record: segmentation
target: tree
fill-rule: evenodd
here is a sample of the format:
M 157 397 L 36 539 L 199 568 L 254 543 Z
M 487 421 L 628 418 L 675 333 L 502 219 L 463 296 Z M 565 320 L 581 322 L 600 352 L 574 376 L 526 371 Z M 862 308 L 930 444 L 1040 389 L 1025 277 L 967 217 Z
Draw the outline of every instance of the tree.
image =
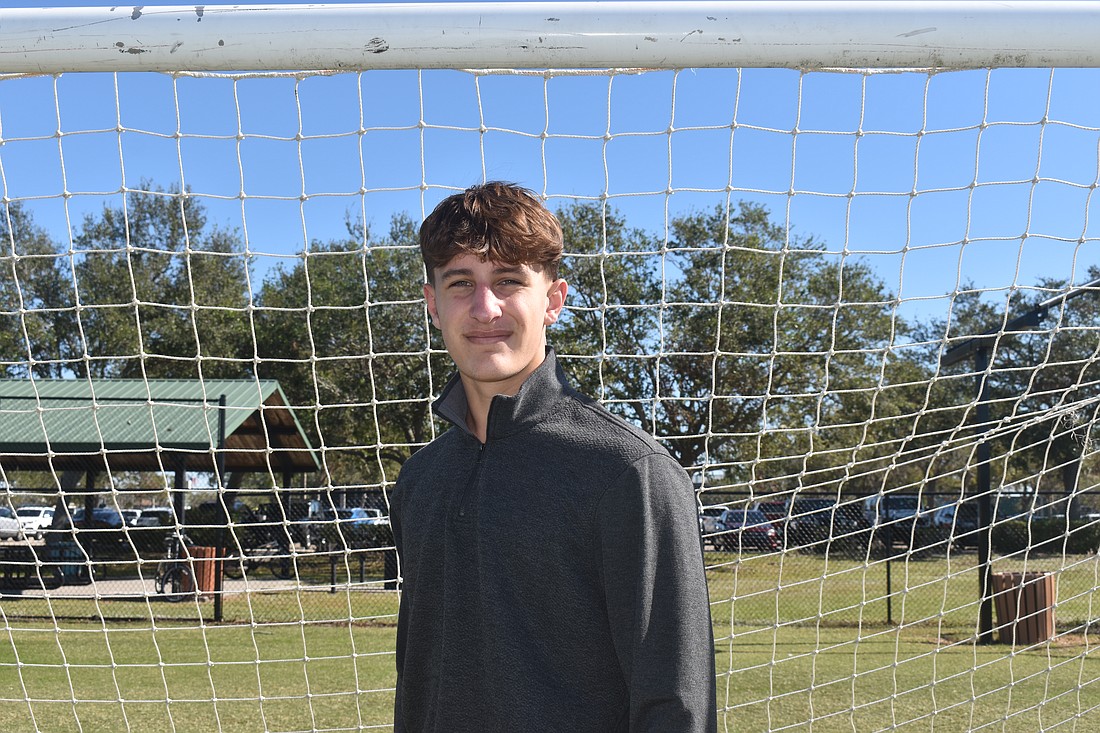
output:
M 0 355 L 6 375 L 14 377 L 36 376 L 43 377 L 63 376 L 72 355 L 71 344 L 74 308 L 71 285 L 67 276 L 69 261 L 45 231 L 35 224 L 31 213 L 18 202 L 9 202 L 3 207 L 0 219 Z
M 672 221 L 668 259 L 682 276 L 668 284 L 664 312 L 659 407 L 673 454 L 685 467 L 707 463 L 725 465 L 743 480 L 785 477 L 787 485 L 808 471 L 823 472 L 814 481 L 841 480 L 859 442 L 855 439 L 869 419 L 889 413 L 884 404 L 892 396 L 883 388 L 910 366 L 894 352 L 908 327 L 891 312 L 892 298 L 864 262 L 823 251 L 813 240 L 789 237 L 785 228 L 771 221 L 765 207 L 742 202 L 737 209 L 690 214 Z M 888 455 L 890 442 L 879 437 L 874 448 L 879 455 Z
M 128 192 L 123 207 L 104 206 L 99 216 L 87 215 L 74 243 L 73 289 L 79 302 L 73 353 L 87 357 L 72 364 L 74 372 L 100 377 L 242 377 L 251 374 L 254 351 L 249 317 L 251 294 L 248 287 L 248 266 L 237 233 L 208 226 L 204 206 L 189 194 L 175 189 L 165 191 L 146 182 L 142 190 Z
M 412 450 L 432 438 L 429 399 L 450 371 L 429 354 L 432 345 L 420 290 L 424 269 L 419 255 L 415 223 L 406 215 L 393 216 L 387 237 L 375 238 L 363 224 L 349 222 L 347 239 L 313 244 L 292 267 L 279 267 L 265 282 L 259 298 L 257 333 L 262 376 L 278 378 L 292 401 L 302 409 L 303 419 L 316 433 L 333 484 L 359 485 L 391 479 Z
M 105 206 L 99 216 L 87 215 L 71 250 L 57 246 L 18 202 L 5 205 L 0 225 L 4 245 L 0 260 L 0 353 L 8 376 L 60 378 L 76 376 L 113 377 L 242 377 L 251 371 L 254 352 L 248 320 L 249 297 L 245 259 L 235 234 L 207 226 L 202 206 L 185 193 L 156 189 L 147 184 L 147 190 L 130 192 L 122 209 Z
M 562 226 L 566 253 L 560 273 L 570 285 L 565 316 L 547 335 L 558 351 L 568 356 L 562 359 L 582 392 L 601 399 L 610 409 L 646 428 L 654 427 L 657 358 L 654 354 L 661 294 L 659 275 L 651 260 L 660 243 L 642 230 L 630 228 L 615 209 L 595 204 L 574 204 L 556 212 Z

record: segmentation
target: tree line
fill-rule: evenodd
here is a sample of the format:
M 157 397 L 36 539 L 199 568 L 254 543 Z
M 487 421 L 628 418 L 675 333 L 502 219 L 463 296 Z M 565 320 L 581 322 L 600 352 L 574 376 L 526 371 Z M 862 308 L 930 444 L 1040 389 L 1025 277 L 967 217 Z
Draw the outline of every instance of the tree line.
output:
M 918 486 L 958 491 L 974 470 L 976 376 L 970 363 L 943 368 L 939 358 L 950 344 L 999 326 L 1065 286 L 1056 280 L 990 294 L 963 288 L 943 317 L 915 321 L 901 316 L 898 299 L 865 261 L 790 234 L 762 205 L 745 203 L 677 215 L 660 235 L 631 226 L 614 208 L 602 203 L 572 203 L 558 209 L 567 244 L 562 274 L 571 283 L 568 311 L 549 337 L 581 389 L 659 437 L 686 468 L 713 467 L 706 480 L 759 495 L 807 488 L 849 495 Z M 314 242 L 290 263 L 277 266 L 257 280 L 238 232 L 210 222 L 199 198 L 150 185 L 127 194 L 124 207 L 106 204 L 75 227 L 70 247 L 55 240 L 19 201 L 5 204 L 0 226 L 0 362 L 8 378 L 277 378 L 325 461 L 324 485 L 377 485 L 392 480 L 404 459 L 443 427 L 431 417 L 429 401 L 450 374 L 450 363 L 423 310 L 416 220 L 396 213 L 381 231 L 349 218 L 344 238 Z M 1091 427 L 1095 422 L 1100 304 L 1090 295 L 1051 312 L 1041 329 L 999 338 L 989 379 L 996 478 L 1006 483 L 1021 475 L 1070 493 L 1090 470 Z

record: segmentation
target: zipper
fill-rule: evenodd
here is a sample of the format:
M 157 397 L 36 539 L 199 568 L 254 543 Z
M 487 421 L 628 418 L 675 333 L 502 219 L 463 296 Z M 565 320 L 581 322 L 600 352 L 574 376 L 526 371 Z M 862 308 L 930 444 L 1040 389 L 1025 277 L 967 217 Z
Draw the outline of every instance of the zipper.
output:
M 470 478 L 465 487 L 460 498 L 458 508 L 458 519 L 465 520 L 467 513 L 466 509 L 470 501 L 470 496 L 476 494 L 476 488 L 480 480 L 480 476 L 486 444 L 479 442 L 474 465 Z
M 494 412 L 493 407 L 497 397 L 493 397 L 486 419 L 486 441 L 483 443 L 474 438 L 478 443 L 478 447 L 475 459 L 475 464 L 470 479 L 464 489 L 459 501 L 457 515 L 459 520 L 466 521 L 467 511 L 472 495 L 476 497 L 476 489 L 480 482 L 480 476 L 483 465 L 483 459 L 488 442 L 492 433 L 493 416 Z

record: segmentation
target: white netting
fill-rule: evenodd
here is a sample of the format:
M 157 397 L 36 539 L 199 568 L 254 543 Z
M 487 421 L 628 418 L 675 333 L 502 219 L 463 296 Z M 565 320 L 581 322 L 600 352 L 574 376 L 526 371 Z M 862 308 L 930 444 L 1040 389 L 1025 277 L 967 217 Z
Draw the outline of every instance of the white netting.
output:
M 697 480 L 716 634 L 720 714 L 726 729 L 1084 729 L 1100 703 L 1091 629 L 1100 577 L 1100 500 L 1094 499 L 1097 321 L 1098 242 L 1090 216 L 1099 173 L 1100 113 L 1096 70 L 1002 69 L 952 72 L 701 68 L 677 71 L 427 71 L 11 75 L 0 80 L 0 171 L 3 199 L 0 320 L 0 430 L 5 507 L 55 507 L 62 520 L 0 546 L 3 584 L 0 719 L 12 730 L 347 730 L 390 726 L 396 603 L 385 499 L 404 457 L 437 434 L 427 410 L 450 371 L 422 307 L 416 227 L 440 198 L 486 178 L 517 181 L 545 197 L 566 228 L 570 309 L 550 338 L 584 389 L 660 437 Z M 1047 573 L 983 627 L 982 563 L 993 572 Z M 976 645 L 977 638 L 1013 637 L 1002 611 L 1035 620 L 1035 642 L 1016 626 L 1016 647 Z M 181 451 L 171 433 L 194 421 L 207 442 Z M 227 548 L 226 577 L 215 582 L 202 547 Z M 144 419 L 149 447 L 123 445 L 117 436 Z M 1041 595 L 1055 592 L 1056 626 L 1048 642 Z M 952 364 L 946 353 L 989 331 L 975 353 Z M 293 462 L 307 449 L 287 436 L 305 436 L 319 467 Z M 980 531 L 983 496 L 989 497 L 990 541 Z M 118 512 L 135 508 L 146 516 L 119 527 Z M 196 544 L 176 560 L 179 529 Z M 1045 317 L 1022 325 L 1015 319 L 1038 308 Z M 198 391 L 170 392 L 183 379 Z M 56 379 L 80 389 L 58 394 Z

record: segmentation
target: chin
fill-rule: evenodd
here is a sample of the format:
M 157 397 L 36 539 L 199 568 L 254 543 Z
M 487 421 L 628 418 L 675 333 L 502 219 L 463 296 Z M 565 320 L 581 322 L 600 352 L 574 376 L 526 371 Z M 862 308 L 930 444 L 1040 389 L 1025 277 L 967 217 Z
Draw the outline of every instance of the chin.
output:
M 499 355 L 475 360 L 470 364 L 468 369 L 460 369 L 467 377 L 482 383 L 504 382 L 512 380 L 530 370 L 528 368 L 531 362 L 524 359 L 512 358 Z
M 523 371 L 523 369 L 504 365 L 497 367 L 483 367 L 471 370 L 467 373 L 474 379 L 483 383 L 503 382 L 513 379 Z

